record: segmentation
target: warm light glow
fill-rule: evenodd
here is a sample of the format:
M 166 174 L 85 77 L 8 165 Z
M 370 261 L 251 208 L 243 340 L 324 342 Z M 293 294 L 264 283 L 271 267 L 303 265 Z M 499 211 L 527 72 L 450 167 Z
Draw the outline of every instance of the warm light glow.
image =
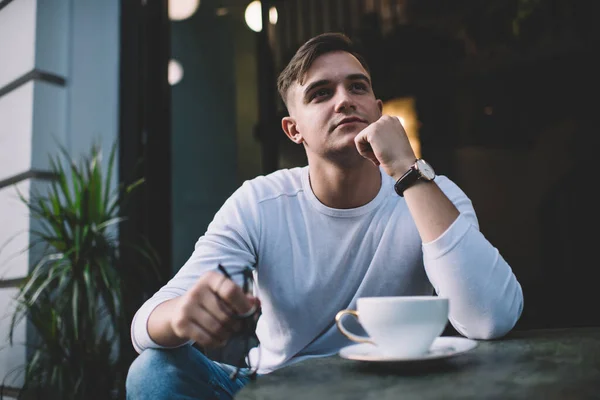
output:
M 177 21 L 183 20 L 188 18 L 193 15 L 199 6 L 201 0 L 168 0 L 168 11 L 170 20 Z
M 262 17 L 261 2 L 257 0 L 250 2 L 246 8 L 245 13 L 245 21 L 249 28 L 256 32 L 260 32 L 262 29 Z M 277 23 L 278 17 L 278 13 L 276 7 L 271 7 L 269 10 L 269 22 L 273 25 Z
M 383 114 L 390 115 L 398 117 L 407 134 L 410 143 L 417 158 L 421 157 L 421 148 L 419 136 L 419 124 L 414 103 L 414 98 L 407 97 L 409 98 L 399 98 L 387 101 L 383 105 Z
M 226 16 L 229 12 L 229 10 L 225 7 L 220 7 L 222 8 L 217 8 L 215 12 L 217 16 L 222 17 L 222 16 Z
M 269 22 L 273 25 L 275 25 L 277 23 L 278 19 L 278 13 L 276 7 L 271 7 L 269 10 Z
M 183 77 L 183 69 L 181 65 L 178 61 L 172 59 L 169 61 L 168 68 L 168 81 L 171 86 L 175 85 L 180 82 Z

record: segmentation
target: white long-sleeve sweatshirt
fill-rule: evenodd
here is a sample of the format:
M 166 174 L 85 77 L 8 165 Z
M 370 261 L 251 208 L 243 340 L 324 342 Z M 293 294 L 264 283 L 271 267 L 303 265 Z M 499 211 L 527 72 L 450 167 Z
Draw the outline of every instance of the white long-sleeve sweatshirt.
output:
M 444 176 L 437 176 L 435 182 L 458 208 L 460 215 L 442 235 L 432 242 L 423 243 L 404 199 L 394 192 L 394 180 L 382 171 L 382 183 L 379 193 L 369 204 L 353 209 L 333 209 L 322 204 L 313 193 L 308 179 L 308 166 L 279 171 L 247 181 L 228 199 L 217 213 L 204 235 L 200 237 L 190 258 L 174 277 L 140 308 L 134 318 L 131 329 L 133 345 L 139 353 L 148 348 L 161 348 L 150 337 L 147 330 L 147 318 L 157 305 L 182 294 L 207 271 L 216 269 L 219 263 L 229 269 L 250 266 L 254 268 L 262 310 L 257 326 L 260 351 L 259 373 L 264 374 L 308 357 L 331 355 L 350 343 L 337 329 L 333 318 L 340 309 L 356 309 L 356 299 L 367 296 L 430 295 L 434 292 L 449 299 L 451 324 L 464 336 L 476 339 L 490 339 L 502 336 L 514 327 L 522 312 L 523 298 L 521 287 L 508 264 L 479 230 L 477 218 L 471 202 L 459 187 Z M 253 348 L 249 355 L 251 365 L 256 365 L 259 348 Z M 347 319 L 346 325 L 352 328 L 352 319 Z M 357 323 L 354 331 L 361 332 Z

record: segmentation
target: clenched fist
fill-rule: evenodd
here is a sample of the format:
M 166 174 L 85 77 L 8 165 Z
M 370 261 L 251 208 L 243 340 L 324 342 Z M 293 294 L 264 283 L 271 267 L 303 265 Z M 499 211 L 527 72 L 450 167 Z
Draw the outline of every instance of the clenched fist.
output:
M 192 340 L 201 346 L 209 348 L 224 346 L 231 336 L 241 328 L 241 321 L 235 317 L 254 312 L 260 305 L 258 298 L 245 293 L 236 283 L 217 271 L 210 271 L 205 274 L 183 295 L 160 304 L 150 316 L 148 323 L 148 332 L 154 341 L 165 346 L 174 346 Z
M 408 170 L 415 161 L 416 157 L 408 139 L 408 137 L 404 128 L 397 117 L 387 115 L 383 115 L 379 119 L 362 130 L 355 138 L 355 142 L 358 152 L 364 157 L 370 160 L 376 165 L 381 166 L 387 174 L 397 179 Z

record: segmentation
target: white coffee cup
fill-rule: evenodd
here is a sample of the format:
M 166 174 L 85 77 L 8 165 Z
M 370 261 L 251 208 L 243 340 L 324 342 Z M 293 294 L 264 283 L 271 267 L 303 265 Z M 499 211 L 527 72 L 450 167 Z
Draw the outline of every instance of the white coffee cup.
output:
M 338 312 L 335 319 L 338 328 L 347 338 L 360 343 L 370 343 L 376 345 L 382 353 L 388 356 L 403 358 L 417 357 L 427 353 L 433 342 L 443 331 L 448 321 L 449 309 L 449 302 L 447 298 L 435 296 L 395 296 L 391 297 L 362 297 L 357 300 L 357 311 L 347 309 Z M 342 324 L 342 317 L 347 314 L 355 316 L 369 336 L 365 337 L 356 335 L 348 331 Z

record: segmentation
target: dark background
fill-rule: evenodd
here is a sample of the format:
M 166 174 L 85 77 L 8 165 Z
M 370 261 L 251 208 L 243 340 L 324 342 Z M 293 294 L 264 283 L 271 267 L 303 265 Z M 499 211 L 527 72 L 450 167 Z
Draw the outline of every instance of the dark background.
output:
M 131 166 L 135 155 L 146 154 L 145 170 L 150 190 L 131 214 L 137 216 L 137 224 L 130 225 L 131 232 L 146 232 L 161 250 L 165 280 L 182 266 L 220 205 L 244 180 L 282 168 L 306 163 L 301 146 L 292 146 L 281 132 L 280 119 L 286 112 L 275 90 L 275 78 L 299 45 L 316 34 L 327 31 L 343 31 L 362 48 L 371 67 L 375 94 L 384 101 L 400 97 L 414 97 L 419 123 L 422 154 L 440 173 L 449 176 L 469 195 L 478 214 L 482 233 L 498 248 L 522 284 L 525 300 L 524 314 L 515 329 L 600 325 L 596 296 L 597 202 L 591 191 L 595 176 L 592 161 L 597 142 L 597 94 L 598 2 L 557 0 L 369 0 L 291 0 L 263 1 L 263 16 L 275 5 L 280 16 L 277 23 L 255 34 L 243 24 L 243 11 L 248 1 L 203 0 L 197 13 L 186 21 L 165 23 L 166 2 L 148 2 L 145 8 L 123 2 L 123 10 L 132 18 L 123 23 L 122 127 L 122 162 Z M 160 75 L 170 56 L 178 58 L 186 69 L 183 81 L 170 88 L 150 77 Z

